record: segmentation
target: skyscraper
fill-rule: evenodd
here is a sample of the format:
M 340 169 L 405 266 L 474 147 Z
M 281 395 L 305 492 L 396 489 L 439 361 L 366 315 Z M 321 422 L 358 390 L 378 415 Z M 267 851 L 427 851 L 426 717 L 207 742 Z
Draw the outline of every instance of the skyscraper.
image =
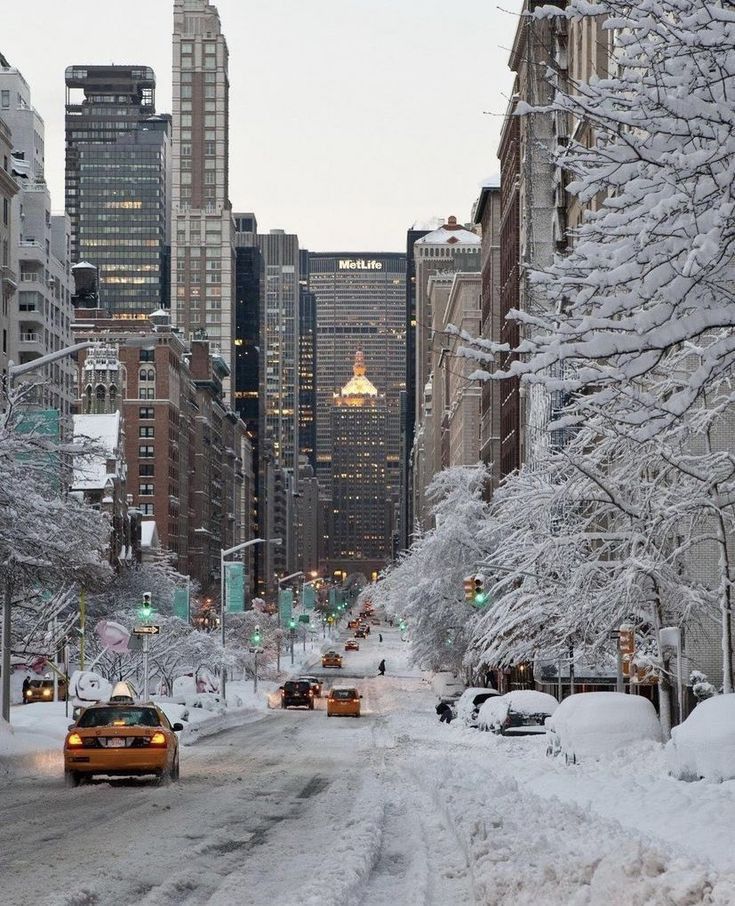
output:
M 245 423 L 253 454 L 252 468 L 256 487 L 252 496 L 254 509 L 252 515 L 255 537 L 263 537 L 263 477 L 261 467 L 260 424 L 260 354 L 261 296 L 264 279 L 263 259 L 257 243 L 257 221 L 253 213 L 235 213 L 236 270 L 235 274 L 236 322 L 235 351 L 235 409 Z M 263 545 L 257 545 L 252 548 L 253 577 L 255 587 L 262 588 L 264 557 Z
M 385 565 L 390 555 L 388 532 L 388 506 L 386 480 L 387 443 L 386 432 L 388 417 L 386 398 L 367 377 L 365 359 L 361 350 L 356 350 L 352 378 L 333 396 L 330 418 L 332 460 L 332 504 L 329 552 L 329 571 L 346 568 L 350 572 L 363 572 L 368 579 Z
M 300 254 L 299 341 L 299 441 L 301 457 L 308 462 L 312 470 L 312 475 L 316 475 L 316 388 L 315 384 L 317 351 L 316 346 L 316 299 L 308 284 L 309 266 L 309 252 L 301 249 Z
M 217 9 L 206 0 L 174 0 L 173 65 L 173 143 L 171 296 L 175 323 L 187 335 L 203 332 L 226 362 L 232 376 L 235 330 L 235 267 L 234 234 L 228 188 L 229 110 L 228 50 Z M 233 381 L 228 376 L 225 380 L 225 396 L 232 397 Z
M 387 487 L 392 499 L 397 503 L 399 480 L 400 394 L 405 388 L 405 304 L 406 255 L 401 253 L 332 253 L 310 253 L 309 287 L 316 300 L 317 330 L 316 387 L 317 427 L 317 476 L 328 497 L 333 469 L 330 425 L 333 395 L 349 378 L 353 358 L 358 349 L 363 352 L 376 382 L 385 394 L 386 410 L 386 463 Z
M 279 468 L 291 470 L 298 479 L 299 437 L 299 303 L 300 297 L 298 236 L 279 230 L 272 230 L 267 234 L 259 234 L 257 238 L 264 265 L 264 284 L 262 294 L 261 333 L 261 438 L 271 440 L 274 464 Z
M 83 236 L 89 242 L 84 251 L 94 248 L 95 252 L 87 255 L 98 268 L 97 250 L 113 262 L 113 252 L 126 237 L 120 218 L 135 213 L 129 225 L 141 218 L 144 210 L 149 217 L 149 191 L 141 197 L 136 181 L 134 149 L 125 164 L 126 173 L 116 171 L 117 159 L 95 156 L 91 146 L 115 146 L 121 136 L 134 134 L 156 111 L 156 79 L 150 66 L 91 66 L 77 65 L 66 68 L 66 210 L 71 221 L 73 261 L 82 261 L 85 256 L 81 244 Z M 135 228 L 129 235 L 142 239 L 144 233 Z M 82 175 L 85 170 L 89 180 L 83 187 Z M 129 245 L 139 251 L 152 246 Z M 105 232 L 104 227 L 115 225 L 116 229 Z M 164 212 L 167 199 L 164 186 Z M 145 165 L 140 175 L 147 175 Z
M 12 153 L 2 155 L 3 166 L 14 179 L 19 190 L 12 201 L 3 202 L 4 228 L 12 222 L 12 235 L 2 243 L 0 264 L 5 264 L 17 274 L 17 309 L 4 309 L 3 313 L 9 320 L 4 337 L 6 352 L 17 364 L 25 363 L 71 344 L 71 319 L 72 321 L 69 219 L 63 214 L 53 216 L 51 199 L 44 175 L 44 121 L 32 105 L 30 87 L 21 73 L 0 55 L 0 115 L 5 121 L 12 136 Z M 74 398 L 74 363 L 68 358 L 46 366 L 42 373 L 46 380 L 42 387 L 37 388 L 37 402 L 68 415 Z

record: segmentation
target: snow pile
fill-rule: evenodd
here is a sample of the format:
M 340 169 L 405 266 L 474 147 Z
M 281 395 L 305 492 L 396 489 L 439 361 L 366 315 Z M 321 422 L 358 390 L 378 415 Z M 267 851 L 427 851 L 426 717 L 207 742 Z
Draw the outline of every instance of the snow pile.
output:
M 735 780 L 735 693 L 710 698 L 699 703 L 684 723 L 672 729 L 672 737 L 666 747 L 666 755 L 672 773 L 682 780 L 696 780 L 703 778 L 715 781 Z
M 612 692 L 592 692 L 572 695 L 563 701 L 546 723 L 551 754 L 565 756 L 567 760 L 595 759 L 644 741 L 661 742 L 662 738 L 660 725 L 653 704 L 641 696 Z
M 477 721 L 477 725 L 480 729 L 500 732 L 510 712 L 526 718 L 540 716 L 549 716 L 555 712 L 558 706 L 557 700 L 549 694 L 532 690 L 515 690 L 504 695 L 490 698 L 480 706 Z M 540 717 L 540 727 L 543 733 L 543 719 Z

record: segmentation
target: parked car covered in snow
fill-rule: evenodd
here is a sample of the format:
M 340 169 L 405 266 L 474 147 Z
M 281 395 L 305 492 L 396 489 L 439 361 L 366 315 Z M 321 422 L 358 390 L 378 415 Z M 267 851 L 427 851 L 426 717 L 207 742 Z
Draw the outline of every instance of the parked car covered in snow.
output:
M 730 693 L 713 697 L 699 703 L 683 723 L 672 729 L 672 736 L 666 747 L 666 756 L 672 775 L 683 780 L 707 779 L 720 782 L 735 779 L 735 694 Z
M 464 690 L 464 691 L 457 701 L 455 709 L 455 715 L 459 719 L 466 725 L 472 727 L 477 727 L 477 718 L 480 706 L 490 697 L 501 695 L 498 691 L 492 688 L 478 687 L 471 687 Z
M 528 735 L 545 733 L 545 721 L 557 710 L 558 702 L 552 695 L 534 690 L 514 690 L 504 695 L 488 698 L 480 707 L 477 720 L 478 729 L 491 731 L 503 735 Z
M 612 692 L 590 692 L 571 695 L 560 703 L 554 714 L 545 721 L 548 737 L 547 755 L 564 757 L 567 763 L 594 759 L 627 748 L 638 742 L 662 742 L 661 727 L 655 710 L 650 701 L 642 696 Z

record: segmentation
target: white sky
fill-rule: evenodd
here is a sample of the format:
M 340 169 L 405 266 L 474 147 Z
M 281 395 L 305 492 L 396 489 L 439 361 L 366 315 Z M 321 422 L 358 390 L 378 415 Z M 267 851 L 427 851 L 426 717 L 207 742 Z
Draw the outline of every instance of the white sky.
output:
M 517 17 L 498 8 L 493 0 L 217 0 L 230 54 L 230 194 L 234 210 L 255 210 L 261 232 L 275 227 L 298 233 L 301 246 L 316 250 L 404 250 L 406 229 L 416 220 L 452 214 L 466 222 L 481 181 L 499 169 L 496 155 L 499 133 L 512 83 L 507 63 Z M 172 0 L 29 0 L 3 16 L 0 49 L 30 84 L 33 102 L 46 123 L 46 171 L 55 210 L 63 207 L 64 151 L 64 70 L 67 65 L 98 63 L 151 65 L 157 77 L 157 111 L 170 112 Z M 504 9 L 520 8 L 519 0 L 512 0 Z

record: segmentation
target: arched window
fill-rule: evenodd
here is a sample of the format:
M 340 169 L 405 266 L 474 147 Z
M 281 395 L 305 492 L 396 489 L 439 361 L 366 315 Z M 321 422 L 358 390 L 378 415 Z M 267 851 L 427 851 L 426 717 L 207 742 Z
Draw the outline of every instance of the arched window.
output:
M 86 405 L 86 410 L 87 414 L 91 414 L 92 400 L 92 388 L 91 384 L 88 384 L 85 389 Z
M 106 397 L 106 390 L 103 384 L 99 384 L 96 388 L 96 401 L 104 401 Z
M 117 389 L 115 385 L 111 385 L 109 391 L 109 399 L 113 404 L 116 400 L 117 394 Z

